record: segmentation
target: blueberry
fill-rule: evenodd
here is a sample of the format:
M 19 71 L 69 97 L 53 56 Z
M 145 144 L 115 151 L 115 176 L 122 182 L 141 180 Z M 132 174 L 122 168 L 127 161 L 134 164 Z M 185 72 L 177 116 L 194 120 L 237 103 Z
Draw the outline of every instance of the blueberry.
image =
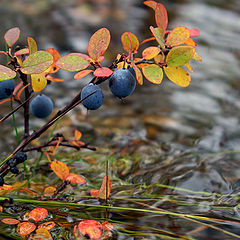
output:
M 51 99 L 45 95 L 43 94 L 39 94 L 41 95 L 37 95 L 30 103 L 30 109 L 31 111 L 34 116 L 40 118 L 44 118 L 50 115 L 53 109 L 53 103 Z
M 113 73 L 109 80 L 109 87 L 113 94 L 118 97 L 120 98 L 124 98 L 128 96 L 134 91 L 136 84 L 136 80 L 129 70 L 125 68 L 120 68 Z
M 19 152 L 15 154 L 17 155 L 14 156 L 15 161 L 16 159 L 17 164 L 24 162 L 27 158 L 27 154 L 23 152 Z
M 13 167 L 16 165 L 16 160 L 12 158 L 11 158 L 6 162 L 8 166 Z
M 136 80 L 136 75 L 135 70 L 131 67 L 128 68 L 128 69 L 130 72 L 134 77 Z
M 95 110 L 99 108 L 103 103 L 104 97 L 103 93 L 100 87 L 99 86 L 92 83 L 90 83 L 82 89 L 81 94 L 81 99 L 87 97 L 84 101 L 83 99 L 82 104 L 89 110 Z M 93 94 L 90 96 L 88 98 L 87 96 L 92 93 L 93 93 Z M 93 92 L 96 92 L 94 93 Z
M 19 173 L 19 169 L 15 166 L 16 167 L 11 167 L 10 170 L 13 174 L 18 174 Z
M 9 79 L 9 80 L 0 81 L 0 100 L 5 99 L 11 96 L 14 90 L 14 81 L 13 79 Z
M 4 180 L 2 176 L 0 176 L 0 186 L 3 186 L 4 182 Z

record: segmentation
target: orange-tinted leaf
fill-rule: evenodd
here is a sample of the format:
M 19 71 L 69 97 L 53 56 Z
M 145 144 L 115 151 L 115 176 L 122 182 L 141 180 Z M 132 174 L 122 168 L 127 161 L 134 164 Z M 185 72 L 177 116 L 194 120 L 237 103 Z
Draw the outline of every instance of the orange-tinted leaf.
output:
M 10 218 L 5 218 L 1 220 L 3 223 L 10 225 L 15 225 L 19 223 L 20 221 L 16 219 Z
M 166 58 L 167 67 L 168 66 L 174 66 L 179 67 L 177 66 L 182 66 L 189 62 L 192 58 L 194 56 L 195 48 L 191 46 L 177 46 L 179 47 L 172 48 L 168 54 Z
M 25 61 L 24 61 L 21 69 L 23 73 L 28 74 L 36 74 L 44 72 L 53 62 L 53 58 L 51 54 L 47 52 L 43 51 L 38 51 L 28 56 Z
M 31 82 L 32 88 L 34 92 L 38 92 L 43 90 L 47 84 L 47 80 L 46 80 L 45 76 L 44 76 L 40 74 L 31 74 Z
M 30 210 L 29 217 L 30 218 L 31 218 L 35 220 L 35 222 L 38 222 L 45 218 L 48 214 L 48 213 L 47 209 L 43 208 L 34 208 L 31 212 Z
M 45 71 L 48 73 L 54 73 L 58 71 L 59 69 L 60 68 L 56 66 L 56 63 L 61 57 L 59 53 L 56 49 L 52 48 L 47 49 L 45 51 L 49 53 L 53 56 L 53 64 L 49 67 L 50 68 Z
M 95 189 L 93 189 L 90 191 L 90 195 L 93 197 L 94 197 L 98 198 L 99 194 L 99 190 Z
M 137 37 L 133 33 L 129 32 L 124 32 L 121 36 L 121 40 L 124 50 L 128 52 L 128 53 L 132 53 L 136 52 L 139 46 L 139 41 Z
M 155 20 L 158 27 L 165 31 L 167 27 L 168 23 L 168 16 L 167 11 L 163 4 L 159 3 L 157 3 L 155 10 Z
M 17 27 L 13 28 L 12 28 L 7 31 L 4 36 L 4 38 L 8 46 L 11 47 L 14 45 L 19 38 L 20 34 L 20 29 Z
M 93 220 L 84 220 L 86 221 L 81 221 L 78 225 L 78 229 L 83 236 L 87 236 L 86 235 L 90 237 L 90 239 L 99 239 L 101 237 L 103 230 L 101 223 L 97 221 Z
M 25 236 L 29 234 L 35 230 L 36 229 L 36 225 L 34 223 L 28 222 L 23 222 L 19 223 L 17 227 L 17 231 L 20 236 Z
M 5 99 L 1 101 L 0 100 L 0 104 L 2 104 L 8 101 L 11 101 L 11 98 L 6 98 L 8 99 Z M 0 189 L 1 191 L 1 187 Z
M 162 81 L 163 77 L 163 73 L 162 68 L 161 69 L 158 65 L 154 64 L 150 64 L 152 65 L 149 65 L 143 68 L 142 71 L 146 79 L 151 82 L 155 84 L 160 84 Z
M 189 71 L 194 72 L 194 71 L 190 64 L 188 63 L 185 64 L 185 65 Z
M 136 75 L 136 79 L 139 84 L 139 85 L 143 85 L 143 77 L 141 72 L 139 68 L 133 63 L 132 62 L 132 66 L 134 70 Z
M 54 172 L 60 179 L 64 181 L 68 176 L 69 174 L 69 167 L 64 163 L 60 161 L 52 161 L 50 165 L 51 168 Z
M 110 231 L 112 231 L 114 228 L 113 224 L 109 222 L 105 221 L 101 223 L 103 228 L 104 229 Z
M 164 63 L 165 56 L 162 52 L 159 54 L 155 57 L 154 56 L 154 61 L 157 63 Z
M 44 196 L 50 196 L 54 195 L 55 191 L 56 191 L 56 187 L 48 186 L 50 187 L 46 187 L 44 190 Z
M 168 66 L 170 67 L 164 67 L 164 70 L 167 77 L 173 82 L 178 85 L 182 87 L 186 87 L 190 84 L 191 78 L 188 72 L 180 67 Z
M 110 69 L 106 67 L 100 67 L 102 68 L 98 68 L 94 71 L 93 75 L 97 77 L 108 77 L 113 74 L 113 71 Z
M 199 55 L 200 54 L 195 51 L 193 56 L 192 59 L 194 59 L 194 60 L 202 62 L 202 57 Z
M 68 181 L 72 183 L 75 183 L 82 184 L 86 183 L 86 180 L 80 176 L 76 174 L 72 173 L 70 173 L 66 179 Z
M 4 54 L 4 55 L 8 56 L 7 52 L 3 51 L 0 51 L 0 53 Z
M 72 72 L 77 71 L 83 70 L 89 66 L 89 62 L 83 58 L 77 55 L 67 55 L 62 57 L 57 61 L 56 66 L 57 66 L 62 69 L 68 71 Z
M 0 187 L 0 190 L 5 190 L 6 191 L 10 190 L 14 188 L 12 185 L 2 184 L 4 185 Z
M 89 41 L 88 48 L 88 53 L 91 59 L 95 60 L 93 61 L 98 61 L 100 56 L 104 54 L 104 53 L 107 49 L 109 45 L 111 37 L 110 34 L 109 30 L 105 28 L 101 28 L 92 35 Z
M 82 133 L 80 131 L 76 130 L 75 129 L 74 133 L 75 138 L 73 139 L 78 140 L 82 137 Z
M 169 46 L 174 46 L 182 44 L 190 37 L 190 32 L 188 28 L 180 26 L 179 26 L 175 28 L 170 32 L 170 33 L 167 38 L 166 43 Z
M 14 53 L 15 56 L 24 55 L 29 54 L 29 49 L 27 48 L 23 48 L 25 49 L 22 49 Z
M 47 75 L 46 78 L 47 80 L 57 82 L 63 82 L 64 80 L 65 79 L 55 78 L 51 77 L 53 76 Z
M 166 48 L 165 47 L 164 36 L 164 30 L 158 27 L 159 28 L 155 28 L 151 26 L 150 25 L 150 29 L 152 33 L 156 39 L 156 40 L 159 44 L 162 49 Z
M 0 212 L 3 212 L 3 208 L 4 207 L 0 206 Z
M 149 0 L 150 1 L 144 1 L 144 4 L 149 7 L 151 7 L 154 11 L 157 5 L 157 2 Z
M 15 72 L 9 68 L 2 65 L 0 65 L 0 81 L 11 79 L 15 77 L 16 76 L 16 72 Z
M 100 188 L 98 197 L 101 199 L 105 199 L 109 198 L 111 191 L 111 183 L 108 177 L 106 176 L 104 176 L 102 182 L 102 184 Z
M 190 38 L 188 39 L 184 42 L 184 44 L 194 46 L 194 47 L 197 46 L 196 42 Z
M 29 240 L 51 240 L 53 239 L 51 235 L 47 229 L 43 228 L 38 228 L 35 233 L 32 233 L 28 239 Z
M 35 40 L 31 37 L 28 37 L 27 39 L 29 51 L 29 55 L 30 54 L 37 52 L 37 44 Z
M 155 40 L 157 39 L 155 37 L 151 37 L 151 38 L 146 39 L 141 42 L 140 41 L 140 45 L 142 45 L 144 43 Z
M 199 30 L 195 28 L 189 30 L 190 32 L 190 37 L 196 37 L 200 35 L 200 30 Z
M 39 225 L 38 228 L 43 228 L 47 230 L 51 230 L 54 226 L 55 228 L 56 223 L 53 221 L 48 221 L 50 222 L 46 222 Z
M 28 84 L 21 88 L 17 94 L 16 98 L 17 96 L 17 99 L 20 99 L 20 96 L 21 94 L 24 90 L 26 88 L 31 84 L 29 82 Z
M 150 46 L 152 47 L 149 47 L 143 50 L 142 55 L 144 59 L 149 60 L 153 58 L 159 54 L 161 50 L 159 49 L 161 48 Z
M 75 80 L 80 79 L 86 76 L 92 72 L 94 71 L 90 69 L 85 69 L 87 70 L 83 70 L 75 74 L 74 77 Z

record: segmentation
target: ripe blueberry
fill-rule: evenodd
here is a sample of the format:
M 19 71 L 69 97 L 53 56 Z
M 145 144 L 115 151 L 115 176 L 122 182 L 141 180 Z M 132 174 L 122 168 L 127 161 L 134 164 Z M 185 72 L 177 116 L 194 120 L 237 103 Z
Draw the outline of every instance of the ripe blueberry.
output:
M 0 100 L 5 99 L 11 96 L 14 90 L 14 81 L 13 79 L 9 79 L 9 80 L 0 81 Z
M 4 180 L 2 176 L 0 176 L 0 186 L 3 186 L 4 182 Z
M 50 115 L 53 109 L 53 103 L 51 99 L 45 95 L 43 94 L 39 94 L 41 95 L 37 95 L 30 103 L 30 109 L 31 111 L 34 116 L 40 118 L 44 118 Z
M 85 100 L 82 101 L 82 104 L 89 110 L 95 110 L 99 108 L 103 103 L 104 97 L 103 93 L 100 87 L 99 86 L 92 83 L 90 83 L 82 89 L 81 94 L 81 99 L 85 98 L 86 97 L 87 97 Z M 86 96 L 90 95 L 91 93 L 93 93 L 93 94 L 92 95 L 88 97 Z
M 136 80 L 136 74 L 135 70 L 131 67 L 128 68 L 128 69 L 130 72 L 134 77 Z
M 27 154 L 23 152 L 19 152 L 15 154 L 17 155 L 14 156 L 15 161 L 16 159 L 17 164 L 24 162 L 27 158 Z
M 10 170 L 13 174 L 18 174 L 19 173 L 19 169 L 15 166 L 16 167 L 11 167 Z
M 6 162 L 8 166 L 13 167 L 16 165 L 16 160 L 12 158 L 11 158 Z
M 110 78 L 109 81 L 109 87 L 113 94 L 118 97 L 120 98 L 124 98 L 128 96 L 134 91 L 136 84 L 136 80 L 129 70 L 125 68 L 121 68 L 119 69 L 114 71 L 114 72 Z

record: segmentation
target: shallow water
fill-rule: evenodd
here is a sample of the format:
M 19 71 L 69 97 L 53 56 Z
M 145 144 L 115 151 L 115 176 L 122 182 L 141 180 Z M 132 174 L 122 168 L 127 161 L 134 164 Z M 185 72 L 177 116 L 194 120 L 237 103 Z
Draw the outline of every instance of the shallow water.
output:
M 87 179 L 92 179 L 92 185 L 99 184 L 95 177 L 103 175 L 106 157 L 115 153 L 115 158 L 109 161 L 113 187 L 113 206 L 144 208 L 146 203 L 150 209 L 163 209 L 174 212 L 201 215 L 226 220 L 239 220 L 238 201 L 231 194 L 238 194 L 240 170 L 239 166 L 240 138 L 239 112 L 240 108 L 239 92 L 240 88 L 240 47 L 239 43 L 240 23 L 240 4 L 239 0 L 225 1 L 171 1 L 165 2 L 170 15 L 170 28 L 180 25 L 200 29 L 201 35 L 197 38 L 198 50 L 203 59 L 203 63 L 193 63 L 192 82 L 188 88 L 180 88 L 165 79 L 159 87 L 145 81 L 143 86 L 138 86 L 135 92 L 123 103 L 113 97 L 104 83 L 105 103 L 102 109 L 89 113 L 86 120 L 86 112 L 81 105 L 65 118 L 60 131 L 67 134 L 76 127 L 83 132 L 85 140 L 98 147 L 100 152 L 94 156 L 99 164 L 92 166 L 86 162 L 74 163 L 76 167 L 81 167 L 82 173 Z M 152 10 L 145 8 L 137 1 L 106 1 L 79 2 L 65 1 L 37 1 L 33 4 L 26 1 L 11 1 L 0 5 L 1 33 L 12 26 L 19 26 L 22 31 L 22 42 L 26 40 L 26 33 L 34 37 L 42 48 L 55 47 L 63 54 L 69 51 L 86 52 L 88 39 L 97 28 L 105 26 L 111 31 L 112 42 L 106 54 L 106 65 L 110 62 L 117 52 L 122 52 L 120 38 L 122 31 L 133 31 L 141 40 L 150 35 L 148 25 L 153 23 Z M 182 217 L 126 211 L 112 211 L 109 218 L 112 222 L 118 221 L 117 239 L 165 239 L 160 235 L 167 231 L 167 236 L 185 239 L 190 235 L 195 239 L 236 239 L 233 237 L 208 227 L 194 234 L 189 234 L 200 225 Z M 65 79 L 64 83 L 55 83 L 47 89 L 47 93 L 56 99 L 55 104 L 58 109 L 70 100 L 91 78 L 74 81 L 71 73 L 61 73 L 60 77 Z M 238 226 L 232 223 L 222 225 L 214 224 L 218 227 L 240 235 Z M 5 154 L 9 153 L 9 144 L 14 144 L 14 138 L 1 139 L 1 147 Z M 11 122 L 9 119 L 4 125 L 1 131 L 8 133 Z M 43 123 L 32 119 L 32 129 Z M 218 208 L 219 204 L 228 204 L 226 208 Z M 135 198 L 138 200 L 125 200 L 116 198 Z M 6 105 L 1 110 L 1 115 L 5 113 Z M 138 203 L 141 198 L 151 199 Z M 97 214 L 98 219 L 105 212 Z M 165 185 L 176 187 L 170 189 Z M 77 196 L 82 194 L 78 191 Z

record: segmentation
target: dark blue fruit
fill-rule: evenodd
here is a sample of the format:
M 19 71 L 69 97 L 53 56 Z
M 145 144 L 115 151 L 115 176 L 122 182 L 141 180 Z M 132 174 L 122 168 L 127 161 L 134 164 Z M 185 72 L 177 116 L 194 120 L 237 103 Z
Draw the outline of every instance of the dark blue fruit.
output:
M 43 94 L 39 94 L 41 95 L 37 95 L 30 103 L 30 109 L 31 111 L 34 116 L 40 118 L 44 118 L 50 115 L 53 109 L 53 103 L 51 99 L 45 95 Z
M 11 172 L 14 174 L 18 174 L 19 173 L 19 169 L 15 166 L 16 167 L 11 167 L 10 169 L 10 173 Z
M 130 67 L 128 69 L 134 77 L 136 80 L 136 74 L 134 69 Z
M 4 180 L 2 176 L 0 176 L 0 186 L 3 186 L 4 182 Z
M 120 68 L 113 73 L 109 80 L 109 87 L 112 93 L 116 96 L 120 98 L 124 98 L 128 96 L 134 91 L 136 84 L 136 80 L 135 78 L 129 70 L 125 68 Z
M 27 154 L 23 152 L 18 152 L 14 157 L 15 161 L 16 159 L 17 164 L 24 162 L 27 158 Z
M 0 81 L 0 100 L 5 99 L 11 96 L 14 90 L 14 81 L 13 79 L 9 79 L 9 80 Z
M 89 110 L 95 110 L 99 108 L 103 103 L 104 97 L 103 93 L 100 87 L 99 86 L 92 83 L 90 83 L 82 89 L 81 95 L 81 99 L 87 97 L 84 101 L 83 99 L 82 104 Z M 92 93 L 93 93 L 93 94 L 90 96 L 88 98 L 87 96 Z M 94 93 L 93 92 L 96 92 Z
M 13 167 L 16 165 L 16 160 L 12 158 L 11 158 L 6 162 L 8 166 Z

